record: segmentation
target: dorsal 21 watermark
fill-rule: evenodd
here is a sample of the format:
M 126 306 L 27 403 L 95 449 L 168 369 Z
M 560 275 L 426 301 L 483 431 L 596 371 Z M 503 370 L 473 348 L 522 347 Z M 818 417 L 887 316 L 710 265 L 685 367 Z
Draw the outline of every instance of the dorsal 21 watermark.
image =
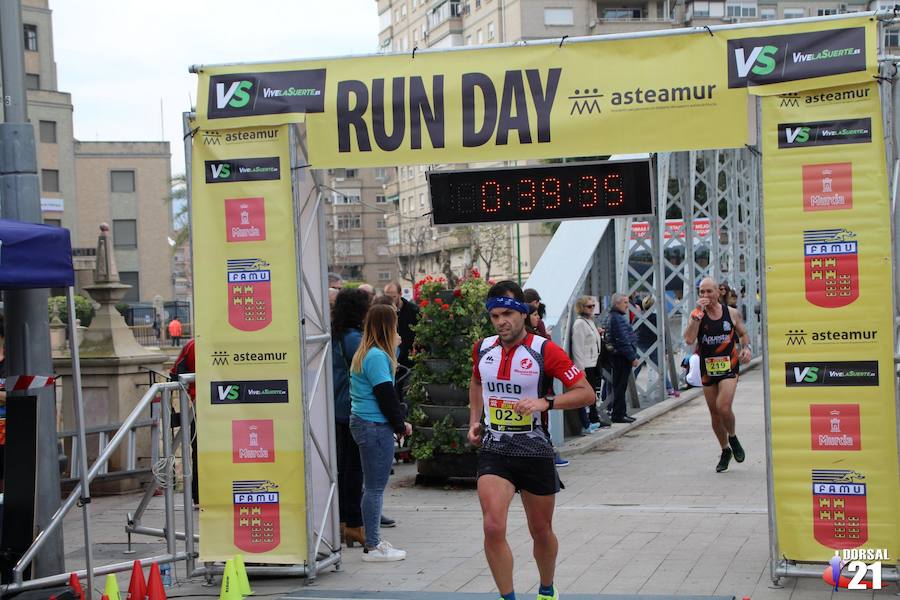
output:
M 882 589 L 882 561 L 888 561 L 889 557 L 887 549 L 858 549 L 845 549 L 841 552 L 836 551 L 822 575 L 824 580 L 836 591 L 840 588 L 860 590 L 869 589 L 878 590 Z M 852 577 L 846 577 L 841 574 L 845 568 Z M 871 573 L 871 580 L 865 579 L 867 573 Z

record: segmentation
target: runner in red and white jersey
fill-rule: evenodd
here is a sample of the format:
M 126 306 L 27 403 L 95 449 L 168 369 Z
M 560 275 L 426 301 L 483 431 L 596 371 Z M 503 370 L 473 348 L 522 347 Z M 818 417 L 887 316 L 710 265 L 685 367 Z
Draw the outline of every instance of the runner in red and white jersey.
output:
M 470 408 L 469 442 L 481 446 L 478 462 L 478 491 L 483 513 L 484 545 L 487 561 L 503 600 L 515 600 L 512 553 L 506 539 L 506 528 L 509 506 L 516 491 L 520 492 L 534 546 L 534 554 L 540 576 L 540 586 L 536 600 L 556 600 L 559 594 L 553 584 L 558 543 L 551 527 L 556 495 L 560 485 L 548 432 L 541 425 L 540 413 L 555 408 L 563 409 L 584 407 L 595 401 L 594 391 L 565 352 L 550 340 L 527 332 L 525 326 L 528 310 L 521 287 L 511 281 L 502 281 L 491 287 L 486 304 L 493 325 L 498 335 L 480 340 L 473 349 L 473 375 L 469 386 Z M 560 379 L 567 391 L 559 396 L 540 395 L 547 378 Z

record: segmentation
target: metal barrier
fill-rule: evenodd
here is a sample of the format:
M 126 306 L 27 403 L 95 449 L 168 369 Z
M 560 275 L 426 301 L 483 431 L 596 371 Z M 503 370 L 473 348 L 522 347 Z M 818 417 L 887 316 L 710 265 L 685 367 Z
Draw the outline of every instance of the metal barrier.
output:
M 152 418 L 137 421 L 126 431 L 125 438 L 126 457 L 124 467 L 115 471 L 109 471 L 109 462 L 102 464 L 94 481 L 99 481 L 138 477 L 150 474 L 151 468 L 137 468 L 137 439 L 140 434 L 139 430 L 152 427 L 157 423 L 158 415 L 156 419 Z M 62 442 L 65 448 L 70 449 L 67 476 L 61 479 L 61 483 L 66 484 L 77 482 L 81 473 L 77 442 L 78 430 L 68 430 L 57 433 L 58 440 Z M 113 424 L 85 428 L 86 436 L 96 436 L 97 454 L 99 457 L 109 445 L 111 436 L 121 429 L 122 424 Z M 151 405 L 151 415 L 154 409 Z M 151 430 L 147 435 L 153 435 Z
M 108 442 L 101 446 L 100 454 L 88 470 L 88 483 L 109 475 L 108 462 L 115 452 L 127 441 L 128 446 L 126 466 L 136 466 L 133 448 L 137 428 L 150 427 L 151 441 L 151 462 L 158 471 L 161 464 L 164 479 L 165 529 L 151 531 L 140 526 L 139 517 L 149 500 L 146 494 L 137 513 L 137 521 L 130 515 L 127 533 L 144 533 L 166 537 L 166 554 L 148 557 L 143 561 L 165 563 L 185 560 L 189 577 L 204 573 L 194 573 L 195 560 L 191 490 L 192 474 L 189 454 L 183 453 L 181 458 L 184 486 L 184 532 L 176 532 L 175 525 L 174 483 L 175 450 L 179 444 L 184 448 L 190 447 L 189 419 L 193 419 L 193 409 L 184 385 L 193 380 L 193 374 L 181 376 L 179 382 L 156 383 L 150 387 Z M 71 492 L 13 569 L 11 584 L 0 585 L 0 595 L 64 583 L 69 579 L 69 573 L 65 573 L 24 581 L 23 573 L 34 559 L 40 549 L 59 527 L 70 510 L 77 505 L 81 492 L 77 486 Z M 178 443 L 173 442 L 171 423 L 171 393 L 181 389 L 180 402 L 182 425 Z M 121 562 L 92 569 L 92 576 L 130 570 L 133 562 Z M 88 430 L 106 436 L 111 429 L 101 427 Z M 155 477 L 149 489 L 150 497 L 160 485 Z M 155 406 L 158 410 L 151 410 L 151 420 L 141 419 L 146 410 Z M 179 538 L 185 540 L 185 549 L 177 552 L 176 543 Z M 87 570 L 75 571 L 80 579 L 88 576 Z M 161 440 L 163 461 L 158 459 Z M 86 547 L 86 554 L 89 558 L 93 549 Z M 63 432 L 62 437 L 70 437 L 72 432 Z

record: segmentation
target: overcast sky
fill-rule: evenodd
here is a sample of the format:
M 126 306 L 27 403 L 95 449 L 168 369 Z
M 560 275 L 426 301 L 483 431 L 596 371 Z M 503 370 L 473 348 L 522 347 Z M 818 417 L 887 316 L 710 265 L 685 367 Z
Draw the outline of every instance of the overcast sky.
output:
M 173 173 L 184 172 L 181 114 L 197 99 L 197 78 L 188 72 L 189 65 L 284 60 L 376 52 L 378 21 L 375 0 L 153 0 L 49 0 L 53 12 L 54 50 L 60 91 L 72 93 L 75 137 L 80 140 L 157 141 L 164 138 L 171 143 Z

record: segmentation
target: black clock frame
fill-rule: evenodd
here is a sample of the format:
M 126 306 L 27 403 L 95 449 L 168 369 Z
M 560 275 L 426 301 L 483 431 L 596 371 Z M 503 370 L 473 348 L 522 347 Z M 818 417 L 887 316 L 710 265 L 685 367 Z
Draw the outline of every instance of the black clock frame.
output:
M 427 176 L 434 225 L 489 223 L 508 223 L 528 221 L 553 221 L 590 218 L 644 216 L 653 214 L 655 191 L 655 173 L 650 157 L 637 160 L 598 161 L 491 168 L 428 171 Z M 468 194 L 465 200 L 458 196 L 453 198 L 464 185 Z M 463 202 L 472 206 L 464 211 Z M 617 200 L 622 204 L 609 206 Z M 522 197 L 531 202 L 521 203 Z M 483 205 L 476 208 L 478 201 Z

